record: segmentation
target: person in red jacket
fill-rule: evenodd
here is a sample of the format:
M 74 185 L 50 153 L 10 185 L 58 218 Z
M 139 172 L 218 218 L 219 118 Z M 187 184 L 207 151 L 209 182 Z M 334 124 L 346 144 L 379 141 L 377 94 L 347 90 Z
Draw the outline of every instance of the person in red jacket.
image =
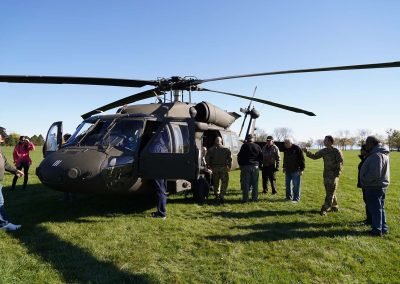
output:
M 29 153 L 30 151 L 35 150 L 35 145 L 25 136 L 20 136 L 18 144 L 15 147 L 13 153 L 14 164 L 18 170 L 24 170 L 24 178 L 23 189 L 26 189 L 28 180 L 28 176 L 29 168 L 32 163 Z M 19 176 L 15 175 L 12 184 L 11 190 L 14 190 L 15 188 L 18 177 Z

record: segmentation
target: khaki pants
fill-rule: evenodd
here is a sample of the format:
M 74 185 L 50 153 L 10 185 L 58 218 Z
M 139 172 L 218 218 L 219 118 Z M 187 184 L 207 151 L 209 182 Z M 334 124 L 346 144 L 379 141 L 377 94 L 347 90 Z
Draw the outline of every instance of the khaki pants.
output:
M 229 181 L 229 176 L 227 167 L 213 167 L 212 170 L 212 183 L 214 190 L 215 197 L 222 198 L 225 196 Z M 221 186 L 219 189 L 219 184 L 221 180 Z
M 324 178 L 324 184 L 326 192 L 326 195 L 324 203 L 322 206 L 321 211 L 329 211 L 333 208 L 338 208 L 338 205 L 336 195 L 336 191 L 339 179 L 338 177 L 334 178 Z

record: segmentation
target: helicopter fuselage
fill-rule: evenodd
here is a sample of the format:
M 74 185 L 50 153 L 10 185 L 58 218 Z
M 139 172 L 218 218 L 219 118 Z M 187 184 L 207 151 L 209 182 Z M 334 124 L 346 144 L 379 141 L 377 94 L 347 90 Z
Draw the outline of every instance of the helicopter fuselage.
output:
M 172 193 L 191 189 L 194 182 L 203 175 L 201 168 L 202 158 L 202 147 L 211 147 L 217 135 L 223 138 L 225 146 L 230 148 L 234 157 L 239 150 L 240 143 L 237 135 L 229 129 L 230 124 L 234 122 L 238 115 L 225 112 L 210 104 L 204 102 L 196 105 L 186 103 L 177 102 L 173 103 L 138 105 L 121 108 L 118 113 L 113 115 L 97 115 L 84 120 L 77 128 L 74 134 L 62 144 L 62 126 L 60 122 L 53 124 L 47 135 L 44 150 L 45 157 L 37 169 L 37 174 L 42 183 L 56 190 L 67 192 L 77 192 L 115 194 L 146 193 L 152 186 L 151 181 L 155 179 L 166 179 L 168 183 L 168 191 Z M 161 142 L 166 150 L 161 153 L 154 150 L 156 145 Z M 238 168 L 235 157 L 233 168 Z

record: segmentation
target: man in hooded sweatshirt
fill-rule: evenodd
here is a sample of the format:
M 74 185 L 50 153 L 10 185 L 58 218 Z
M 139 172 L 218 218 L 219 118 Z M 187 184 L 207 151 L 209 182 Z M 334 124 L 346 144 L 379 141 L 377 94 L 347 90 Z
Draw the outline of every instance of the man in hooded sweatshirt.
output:
M 380 146 L 380 141 L 374 136 L 369 136 L 366 140 L 366 148 L 369 154 L 368 155 L 360 169 L 360 182 L 362 187 L 365 191 L 366 202 L 367 208 L 371 215 L 372 219 L 372 229 L 369 233 L 373 236 L 382 236 L 382 234 L 387 234 L 389 229 L 386 223 L 386 217 L 384 205 L 385 203 L 385 197 L 387 188 L 390 182 L 390 174 L 389 151 Z

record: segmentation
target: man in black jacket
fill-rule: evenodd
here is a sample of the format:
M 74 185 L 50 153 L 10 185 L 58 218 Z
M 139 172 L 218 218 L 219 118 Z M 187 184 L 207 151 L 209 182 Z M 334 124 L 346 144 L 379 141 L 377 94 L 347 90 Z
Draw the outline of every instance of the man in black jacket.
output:
M 254 143 L 253 137 L 250 133 L 246 138 L 246 142 L 242 145 L 237 157 L 238 161 L 241 171 L 240 182 L 241 180 L 241 188 L 243 195 L 242 202 L 247 202 L 250 189 L 251 187 L 252 193 L 252 201 L 257 203 L 258 199 L 258 186 L 259 172 L 259 168 L 262 164 L 263 154 L 260 146 Z
M 4 172 L 7 171 L 15 174 L 19 177 L 24 175 L 25 174 L 21 171 L 16 169 L 10 165 L 8 164 L 7 160 L 2 151 L 1 146 L 0 149 L 0 230 L 14 231 L 19 229 L 22 225 L 16 225 L 9 222 L 6 216 L 4 206 L 4 200 L 2 192 L 2 185 L 1 183 L 4 177 Z M 4 138 L 5 140 L 8 136 L 5 131 L 5 128 L 1 127 L 0 128 L 0 144 L 4 143 Z
M 301 191 L 301 176 L 305 168 L 305 161 L 303 152 L 300 147 L 294 144 L 292 138 L 288 138 L 284 140 L 285 151 L 284 149 L 283 173 L 285 173 L 286 181 L 286 199 L 289 200 L 293 199 L 293 203 L 296 203 L 300 201 Z

